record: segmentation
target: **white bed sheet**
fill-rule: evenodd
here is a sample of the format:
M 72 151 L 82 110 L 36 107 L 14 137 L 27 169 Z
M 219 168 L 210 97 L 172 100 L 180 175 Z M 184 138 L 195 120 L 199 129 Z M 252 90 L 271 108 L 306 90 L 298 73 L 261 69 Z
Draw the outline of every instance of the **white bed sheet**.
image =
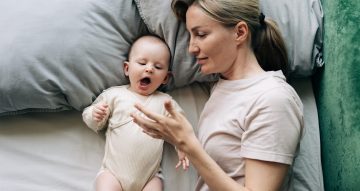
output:
M 30 191 L 88 191 L 93 190 L 93 182 L 102 160 L 104 147 L 104 136 L 95 134 L 83 124 L 80 111 L 65 111 L 56 113 L 33 113 L 15 116 L 0 117 L 0 190 L 9 191 L 25 190 Z M 307 129 L 301 144 L 300 153 L 295 162 L 293 178 L 289 185 L 292 190 L 310 190 L 323 191 L 323 186 L 320 153 L 320 146 L 317 115 L 316 107 L 310 80 L 299 80 L 294 84 L 305 106 L 305 125 Z M 196 171 L 192 167 L 186 172 L 174 168 L 178 158 L 171 145 L 165 145 L 164 157 L 162 162 L 164 177 L 164 183 L 165 191 L 186 191 L 193 190 L 197 177 Z M 173 96 L 183 108 L 187 117 L 195 128 L 201 111 L 208 97 L 208 89 L 198 83 L 193 85 L 175 90 L 171 92 Z

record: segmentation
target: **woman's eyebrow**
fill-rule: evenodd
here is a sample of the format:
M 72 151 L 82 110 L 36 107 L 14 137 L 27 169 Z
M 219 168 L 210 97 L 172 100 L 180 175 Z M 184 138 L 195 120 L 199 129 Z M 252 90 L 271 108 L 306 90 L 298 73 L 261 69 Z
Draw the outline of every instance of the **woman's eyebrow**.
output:
M 195 26 L 193 27 L 188 31 L 194 32 L 198 30 L 204 26 Z

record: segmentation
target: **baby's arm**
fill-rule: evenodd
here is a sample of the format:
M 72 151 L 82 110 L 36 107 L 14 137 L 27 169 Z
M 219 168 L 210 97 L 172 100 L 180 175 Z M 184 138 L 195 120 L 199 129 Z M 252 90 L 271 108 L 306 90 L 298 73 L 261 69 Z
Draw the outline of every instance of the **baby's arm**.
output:
M 177 149 L 176 150 L 178 155 L 179 161 L 175 167 L 176 168 L 180 167 L 181 165 L 183 169 L 183 170 L 187 170 L 189 167 L 189 160 L 183 152 Z
M 92 111 L 92 119 L 99 123 L 100 123 L 106 120 L 109 113 L 109 106 L 105 103 L 99 103 L 95 105 L 94 104 Z
M 88 127 L 97 132 L 98 131 L 105 127 L 106 124 L 109 117 L 110 111 L 109 106 L 104 99 L 103 96 L 100 95 L 94 102 L 91 106 L 87 107 L 83 112 L 82 117 L 83 115 L 83 120 L 87 125 Z

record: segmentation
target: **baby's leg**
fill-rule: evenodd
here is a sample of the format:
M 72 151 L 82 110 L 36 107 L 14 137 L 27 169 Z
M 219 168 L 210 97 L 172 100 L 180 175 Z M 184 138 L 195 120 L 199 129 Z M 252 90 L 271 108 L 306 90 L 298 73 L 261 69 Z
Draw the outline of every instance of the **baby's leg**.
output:
M 162 180 L 158 177 L 156 176 L 150 180 L 145 186 L 143 190 L 144 191 L 160 191 L 164 190 L 162 188 Z
M 107 170 L 103 170 L 100 174 L 99 173 L 96 179 L 96 191 L 122 191 L 121 185 L 120 185 L 119 181 L 115 178 L 113 174 Z

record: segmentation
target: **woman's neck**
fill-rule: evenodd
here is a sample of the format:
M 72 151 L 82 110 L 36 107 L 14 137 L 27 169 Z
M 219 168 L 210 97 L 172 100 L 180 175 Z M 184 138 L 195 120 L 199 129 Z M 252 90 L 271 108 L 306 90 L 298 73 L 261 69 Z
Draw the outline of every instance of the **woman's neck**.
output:
M 261 67 L 258 62 L 254 54 L 255 53 L 250 52 L 246 54 L 239 54 L 232 65 L 229 69 L 229 70 L 221 74 L 222 77 L 227 80 L 233 80 L 244 79 L 252 77 L 260 74 L 265 72 Z

